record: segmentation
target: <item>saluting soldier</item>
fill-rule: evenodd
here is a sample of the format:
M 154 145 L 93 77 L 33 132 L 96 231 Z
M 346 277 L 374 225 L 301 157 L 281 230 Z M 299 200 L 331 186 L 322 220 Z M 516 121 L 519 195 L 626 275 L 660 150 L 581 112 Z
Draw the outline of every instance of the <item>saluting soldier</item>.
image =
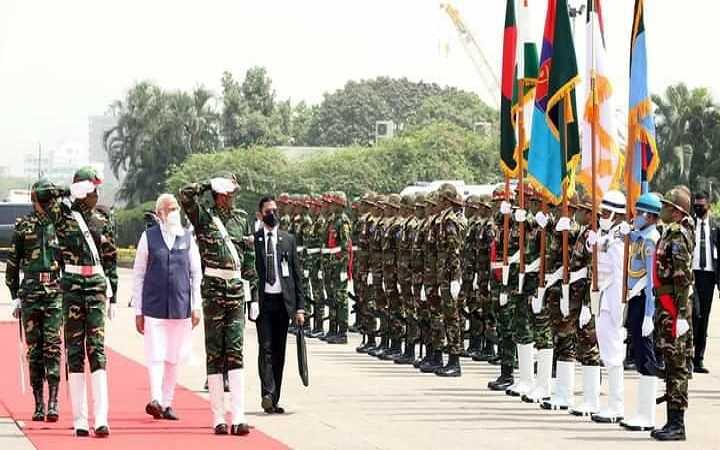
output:
M 57 189 L 49 192 L 56 200 L 48 211 L 48 216 L 54 225 L 63 261 L 63 274 L 62 278 L 64 331 L 75 436 L 89 436 L 86 384 L 84 369 L 86 355 L 90 366 L 94 406 L 94 433 L 96 437 L 109 437 L 107 375 L 104 342 L 105 314 L 111 319 L 115 316 L 116 296 L 118 279 L 116 261 L 117 257 L 113 220 L 109 210 L 97 205 L 98 196 L 97 187 L 103 182 L 93 167 L 83 167 L 76 172 L 69 190 Z
M 52 199 L 49 192 L 56 187 L 46 179 L 41 179 L 32 186 L 31 197 L 34 211 L 27 216 L 17 219 L 11 247 L 7 257 L 6 274 L 6 282 L 13 300 L 13 316 L 21 320 L 27 346 L 27 359 L 29 366 L 29 376 L 35 402 L 35 410 L 32 417 L 32 421 L 42 421 L 55 422 L 59 419 L 58 400 L 58 388 L 60 380 L 61 343 L 60 332 L 62 318 L 58 243 L 54 227 L 47 214 Z M 45 409 L 43 392 L 45 380 L 48 386 L 48 397 L 47 414 Z M 20 278 L 21 270 L 23 274 L 22 282 Z
M 202 286 L 203 309 L 205 333 L 206 361 L 210 399 L 215 434 L 228 434 L 225 415 L 223 372 L 227 370 L 230 390 L 232 419 L 230 433 L 234 435 L 244 435 L 249 433 L 244 407 L 244 378 L 243 339 L 245 320 L 245 295 L 243 281 L 256 282 L 254 246 L 249 240 L 248 223 L 245 212 L 234 207 L 234 196 L 238 188 L 236 177 L 229 173 L 223 173 L 207 182 L 190 184 L 181 189 L 179 195 L 180 203 L 194 229 L 204 271 Z M 212 193 L 213 205 L 209 208 L 201 204 L 201 195 L 208 191 Z

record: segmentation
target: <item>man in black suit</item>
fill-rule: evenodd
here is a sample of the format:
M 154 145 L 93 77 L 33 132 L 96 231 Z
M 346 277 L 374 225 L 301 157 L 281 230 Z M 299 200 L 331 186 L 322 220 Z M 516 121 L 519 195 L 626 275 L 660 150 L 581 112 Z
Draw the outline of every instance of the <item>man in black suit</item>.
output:
M 256 262 L 256 270 L 258 275 L 259 313 L 256 322 L 259 344 L 259 353 L 258 364 L 261 383 L 262 407 L 267 414 L 280 414 L 285 412 L 278 404 L 281 389 L 289 321 L 293 318 L 298 327 L 302 327 L 304 320 L 304 300 L 302 282 L 302 271 L 299 264 L 295 237 L 280 229 L 277 206 L 273 196 L 265 196 L 259 202 L 257 216 L 263 225 L 254 235 Z
M 715 287 L 720 279 L 720 268 L 718 262 L 719 231 L 717 222 L 709 216 L 709 196 L 707 192 L 702 191 L 695 194 L 693 207 L 695 215 L 695 245 L 692 264 L 695 281 L 695 301 L 693 307 L 693 337 L 695 349 L 694 360 L 694 373 L 706 373 L 710 372 L 704 367 L 704 356 L 706 345 L 708 324 Z

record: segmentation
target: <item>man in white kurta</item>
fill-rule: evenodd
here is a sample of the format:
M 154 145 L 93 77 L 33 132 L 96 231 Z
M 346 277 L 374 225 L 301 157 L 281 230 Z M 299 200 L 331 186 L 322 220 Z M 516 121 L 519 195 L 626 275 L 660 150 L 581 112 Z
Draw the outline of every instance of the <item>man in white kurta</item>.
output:
M 150 382 L 150 399 L 145 412 L 157 419 L 178 420 L 172 405 L 178 373 L 178 365 L 186 359 L 191 349 L 191 330 L 200 322 L 201 298 L 200 289 L 202 278 L 201 262 L 198 248 L 192 235 L 181 226 L 178 202 L 171 194 L 163 194 L 157 199 L 156 214 L 159 220 L 158 225 L 148 228 L 142 235 L 138 244 L 134 266 L 134 302 L 136 313 L 136 328 L 145 338 L 145 353 Z
M 630 226 L 624 219 L 626 208 L 626 200 L 624 195 L 618 191 L 609 191 L 604 197 L 601 204 L 600 235 L 597 239 L 598 249 L 598 280 L 601 293 L 599 310 L 596 329 L 601 359 L 608 373 L 608 399 L 607 406 L 602 408 L 599 413 L 592 416 L 593 421 L 604 423 L 612 423 L 622 420 L 624 412 L 623 363 L 625 352 L 623 320 L 624 303 L 622 299 L 623 291 L 624 238 L 630 231 Z

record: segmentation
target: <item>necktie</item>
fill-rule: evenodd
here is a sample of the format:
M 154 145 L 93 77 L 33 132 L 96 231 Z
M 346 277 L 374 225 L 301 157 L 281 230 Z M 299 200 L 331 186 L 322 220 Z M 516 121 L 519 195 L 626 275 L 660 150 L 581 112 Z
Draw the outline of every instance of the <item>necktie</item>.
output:
M 705 227 L 704 225 L 705 221 L 701 219 L 700 228 L 700 269 L 704 270 L 707 266 L 706 247 L 706 238 Z
M 275 259 L 272 241 L 273 243 L 272 233 L 268 233 L 267 236 L 266 261 L 266 282 L 271 285 L 274 285 L 276 281 L 275 264 Z

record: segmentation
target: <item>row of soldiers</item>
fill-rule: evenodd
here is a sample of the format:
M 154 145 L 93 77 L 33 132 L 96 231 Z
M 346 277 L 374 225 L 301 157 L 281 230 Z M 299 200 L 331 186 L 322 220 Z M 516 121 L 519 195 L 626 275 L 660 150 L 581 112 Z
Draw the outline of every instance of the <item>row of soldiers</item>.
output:
M 343 194 L 327 194 L 321 197 L 280 198 L 282 222 L 304 245 L 305 273 L 316 308 L 309 336 L 322 336 L 324 305 L 330 305 L 328 342 L 347 342 L 347 294 L 355 300 L 356 326 L 365 339 L 357 351 L 400 364 L 411 364 L 423 372 L 446 376 L 461 376 L 460 357 L 500 364 L 500 376 L 487 386 L 550 410 L 566 410 L 601 423 L 619 422 L 629 430 L 648 430 L 654 428 L 654 384 L 645 381 L 665 375 L 667 383 L 668 423 L 656 436 L 661 439 L 685 438 L 681 412 L 687 405 L 687 367 L 683 363 L 692 352 L 691 332 L 664 338 L 669 318 L 664 308 L 649 308 L 648 322 L 659 322 L 654 328 L 643 322 L 642 330 L 630 334 L 644 346 L 647 333 L 656 334 L 660 354 L 672 363 L 666 372 L 642 372 L 637 415 L 624 421 L 622 360 L 625 353 L 620 331 L 625 323 L 616 316 L 624 307 L 614 307 L 609 280 L 622 285 L 622 240 L 633 232 L 638 263 L 650 268 L 644 271 L 629 271 L 630 304 L 655 303 L 653 289 L 673 294 L 687 324 L 687 297 L 675 283 L 686 289 L 691 272 L 683 265 L 692 246 L 685 238 L 693 223 L 689 216 L 689 194 L 685 188 L 673 189 L 661 204 L 656 197 L 641 196 L 634 232 L 626 220 L 625 195 L 614 190 L 604 197 L 596 218 L 588 195 L 576 195 L 568 201 L 567 211 L 544 204 L 542 197 L 529 186 L 496 190 L 491 197 L 469 196 L 464 202 L 453 184 L 446 184 L 434 193 L 402 196 L 368 193 L 353 203 L 351 221 L 343 212 L 348 203 Z M 601 364 L 609 371 L 610 395 L 607 406 L 599 407 Z M 595 244 L 599 247 L 600 270 L 598 291 L 591 290 L 592 255 Z M 576 403 L 573 398 L 576 361 L 582 365 L 583 399 Z M 664 250 L 657 260 L 665 259 L 666 274 L 651 274 L 655 246 Z M 646 216 L 658 221 L 664 211 L 665 228 L 650 235 Z M 525 209 L 518 208 L 520 189 L 525 198 Z M 332 240 L 342 231 L 341 241 Z M 346 273 L 340 284 L 338 273 Z M 594 220 L 600 227 L 593 232 Z M 470 344 L 464 348 L 466 334 Z M 673 220 L 670 210 L 678 212 Z

